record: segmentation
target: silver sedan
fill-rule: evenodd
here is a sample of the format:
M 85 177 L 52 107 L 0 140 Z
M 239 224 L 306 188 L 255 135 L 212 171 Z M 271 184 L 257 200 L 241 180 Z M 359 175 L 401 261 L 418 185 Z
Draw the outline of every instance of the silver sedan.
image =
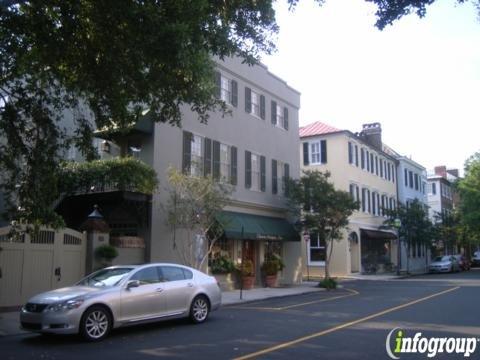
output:
M 88 341 L 99 341 L 106 337 L 112 328 L 142 323 L 189 316 L 194 323 L 202 323 L 207 319 L 210 312 L 219 308 L 221 303 L 221 292 L 215 278 L 194 269 L 181 265 L 160 263 L 142 265 L 114 266 L 97 271 L 78 282 L 76 285 L 47 292 L 32 297 L 22 309 L 20 315 L 21 327 L 25 330 L 43 333 L 59 333 L 66 334 L 79 333 Z

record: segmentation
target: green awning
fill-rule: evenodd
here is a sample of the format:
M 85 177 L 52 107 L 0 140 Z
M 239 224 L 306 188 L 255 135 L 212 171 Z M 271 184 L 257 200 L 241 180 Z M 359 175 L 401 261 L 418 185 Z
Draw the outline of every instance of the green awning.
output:
M 280 241 L 300 241 L 300 237 L 298 232 L 294 228 L 286 219 L 270 217 L 233 212 L 224 211 L 216 217 L 224 230 L 226 237 L 232 239 L 241 239 L 250 240 L 255 239 L 259 240 Z

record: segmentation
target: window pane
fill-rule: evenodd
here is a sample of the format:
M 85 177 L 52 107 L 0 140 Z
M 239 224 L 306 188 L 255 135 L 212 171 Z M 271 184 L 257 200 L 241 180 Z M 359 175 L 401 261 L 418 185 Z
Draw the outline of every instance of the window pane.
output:
M 130 280 L 136 280 L 140 281 L 141 284 L 148 284 L 160 282 L 160 280 L 158 272 L 156 267 L 150 267 L 139 271 L 132 276 Z
M 161 269 L 164 281 L 174 281 L 185 280 L 185 276 L 182 268 L 175 267 L 171 266 L 162 266 Z
M 311 248 L 310 251 L 310 261 L 315 262 L 325 261 L 325 249 L 315 248 Z

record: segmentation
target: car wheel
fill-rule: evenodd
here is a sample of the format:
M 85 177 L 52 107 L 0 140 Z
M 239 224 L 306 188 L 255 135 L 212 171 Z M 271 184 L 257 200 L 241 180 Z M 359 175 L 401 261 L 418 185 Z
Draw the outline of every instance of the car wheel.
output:
M 82 317 L 80 325 L 80 333 L 86 340 L 91 341 L 99 341 L 105 338 L 109 333 L 111 329 L 112 325 L 112 321 L 111 316 L 109 312 L 105 307 L 101 306 L 93 306 L 86 310 Z
M 209 301 L 208 300 L 205 296 L 201 295 L 196 297 L 193 299 L 190 309 L 190 319 L 195 323 L 203 323 L 208 317 L 210 309 Z

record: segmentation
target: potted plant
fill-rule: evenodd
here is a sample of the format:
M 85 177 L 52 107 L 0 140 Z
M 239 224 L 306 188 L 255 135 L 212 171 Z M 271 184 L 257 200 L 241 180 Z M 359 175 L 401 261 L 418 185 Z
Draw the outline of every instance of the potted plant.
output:
M 223 291 L 229 291 L 234 289 L 234 282 L 231 275 L 235 270 L 235 265 L 228 255 L 219 255 L 209 260 L 209 265 L 211 273 L 214 275 Z
M 280 257 L 277 255 L 272 255 L 274 256 L 267 257 L 262 265 L 262 270 L 265 276 L 265 283 L 267 287 L 275 287 L 277 282 L 277 276 L 279 271 L 283 270 L 284 264 Z
M 248 259 L 244 259 L 242 263 L 237 265 L 237 270 L 240 272 L 243 289 L 248 290 L 253 288 L 255 277 L 254 265 L 252 261 Z

